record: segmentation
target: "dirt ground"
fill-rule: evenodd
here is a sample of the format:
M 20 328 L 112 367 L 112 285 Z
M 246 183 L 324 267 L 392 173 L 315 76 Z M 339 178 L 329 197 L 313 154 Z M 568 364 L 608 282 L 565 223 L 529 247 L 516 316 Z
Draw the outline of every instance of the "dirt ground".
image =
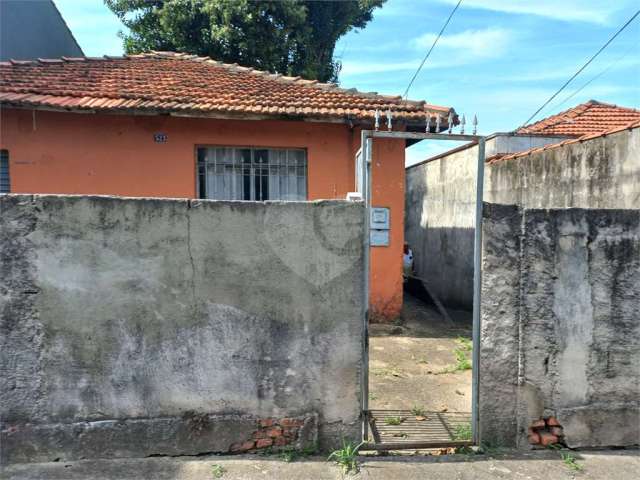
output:
M 416 406 L 429 411 L 471 412 L 471 368 L 465 369 L 464 358 L 468 360 L 466 367 L 470 367 L 471 357 L 470 347 L 472 319 L 471 312 L 447 310 L 456 324 L 450 327 L 433 305 L 429 305 L 406 292 L 400 325 L 370 324 L 370 342 L 369 409 L 411 409 Z

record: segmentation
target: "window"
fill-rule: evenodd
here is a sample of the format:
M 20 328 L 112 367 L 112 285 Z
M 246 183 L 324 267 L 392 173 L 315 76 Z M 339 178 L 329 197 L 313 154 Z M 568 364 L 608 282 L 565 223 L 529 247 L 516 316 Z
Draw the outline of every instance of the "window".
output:
M 0 193 L 9 193 L 10 191 L 9 161 L 9 155 L 8 150 L 0 150 Z
M 307 200 L 307 168 L 306 151 L 302 149 L 277 149 L 220 147 L 201 147 L 197 149 L 199 198 L 222 200 Z

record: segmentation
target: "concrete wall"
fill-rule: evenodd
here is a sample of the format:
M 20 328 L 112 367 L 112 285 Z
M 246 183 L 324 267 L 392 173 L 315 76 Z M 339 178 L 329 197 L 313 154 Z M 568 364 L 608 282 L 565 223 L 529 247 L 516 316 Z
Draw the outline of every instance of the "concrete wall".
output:
M 555 416 L 562 426 L 566 444 L 571 447 L 627 446 L 640 444 L 640 260 L 640 210 L 566 209 L 551 210 L 521 209 L 515 206 L 486 204 L 483 228 L 482 335 L 480 358 L 480 418 L 482 440 L 490 443 L 522 447 L 528 446 L 527 432 L 533 421 Z
M 7 61 L 11 59 L 20 60 L 43 58 L 59 58 L 63 56 L 75 57 L 84 56 L 82 51 L 52 0 L 27 1 L 23 0 L 1 0 L 0 5 L 0 61 Z
M 344 199 L 347 193 L 355 190 L 355 156 L 360 140 L 360 130 L 345 124 L 270 120 L 249 121 L 163 116 L 138 116 L 66 113 L 5 108 L 0 110 L 0 148 L 8 150 L 13 193 L 82 194 L 97 194 L 148 197 L 196 198 L 196 145 L 206 145 L 303 148 L 307 150 L 308 172 L 308 200 L 331 199 Z M 390 246 L 371 249 L 371 310 L 373 319 L 390 321 L 399 315 L 402 305 L 402 253 L 404 237 L 404 140 L 382 140 L 376 143 L 373 154 L 373 205 L 390 207 L 391 223 Z M 153 135 L 159 131 L 167 135 L 167 143 L 155 143 Z
M 363 316 L 363 205 L 339 201 L 288 203 L 229 202 L 97 197 L 0 195 L 0 408 L 3 462 L 39 461 L 87 457 L 170 455 L 250 450 L 271 443 L 301 446 L 319 439 L 321 447 L 335 446 L 342 435 L 355 439 L 359 433 L 361 349 Z
M 486 164 L 483 201 L 504 204 L 515 204 L 527 208 L 636 208 L 640 203 L 640 128 L 547 150 L 523 157 Z M 405 238 L 413 248 L 417 273 L 428 280 L 433 290 L 449 305 L 471 309 L 472 304 L 473 248 L 473 230 L 475 226 L 475 192 L 477 147 L 472 147 L 407 169 Z M 497 136 L 488 142 L 487 155 L 536 146 L 533 139 Z M 546 137 L 547 142 L 561 139 Z

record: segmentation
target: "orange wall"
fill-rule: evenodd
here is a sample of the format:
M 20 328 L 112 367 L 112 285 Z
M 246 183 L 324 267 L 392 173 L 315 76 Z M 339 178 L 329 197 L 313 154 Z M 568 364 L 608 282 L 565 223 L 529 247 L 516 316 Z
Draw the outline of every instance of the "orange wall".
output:
M 308 196 L 310 200 L 344 198 L 347 192 L 354 190 L 354 152 L 360 145 L 359 131 L 346 125 L 285 121 L 252 121 L 182 118 L 166 116 L 137 116 L 85 114 L 9 109 L 0 111 L 0 147 L 9 150 L 11 185 L 12 193 L 109 194 L 113 195 L 192 198 L 196 196 L 196 169 L 195 146 L 200 144 L 306 148 L 308 161 Z M 399 315 L 402 302 L 402 257 L 404 206 L 404 145 L 402 141 L 376 140 L 373 157 L 373 205 L 391 207 L 391 245 L 387 248 L 382 247 L 372 248 L 371 263 L 371 309 L 373 319 L 391 319 Z M 157 131 L 168 135 L 167 143 L 155 143 L 153 136 Z

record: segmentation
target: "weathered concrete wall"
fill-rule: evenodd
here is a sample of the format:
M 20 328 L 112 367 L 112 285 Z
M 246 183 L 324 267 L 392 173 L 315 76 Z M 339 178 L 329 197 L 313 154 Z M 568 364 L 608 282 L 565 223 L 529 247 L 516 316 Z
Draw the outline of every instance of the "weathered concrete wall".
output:
M 556 417 L 564 429 L 564 441 L 571 447 L 626 446 L 640 444 L 640 210 L 590 210 L 584 209 L 522 210 L 515 206 L 486 204 L 483 231 L 482 332 L 480 371 L 480 416 L 482 439 L 489 442 L 526 447 L 528 426 L 540 418 Z
M 485 165 L 484 202 L 519 205 L 524 208 L 637 208 L 640 202 L 640 128 L 544 151 L 527 156 Z M 473 230 L 475 226 L 475 193 L 477 146 L 407 169 L 405 240 L 413 247 L 417 273 L 430 280 L 431 287 L 444 302 L 452 306 L 471 308 L 473 295 Z M 498 137 L 488 142 L 487 155 L 536 146 L 528 139 L 523 146 L 518 137 Z
M 308 445 L 317 437 L 323 447 L 335 445 L 342 435 L 356 438 L 359 432 L 361 351 L 363 300 L 363 205 L 333 200 L 308 203 L 262 203 L 54 196 L 0 195 L 0 352 L 0 398 L 2 425 L 2 461 L 13 462 L 92 457 L 193 454 L 248 449 L 275 444 Z

